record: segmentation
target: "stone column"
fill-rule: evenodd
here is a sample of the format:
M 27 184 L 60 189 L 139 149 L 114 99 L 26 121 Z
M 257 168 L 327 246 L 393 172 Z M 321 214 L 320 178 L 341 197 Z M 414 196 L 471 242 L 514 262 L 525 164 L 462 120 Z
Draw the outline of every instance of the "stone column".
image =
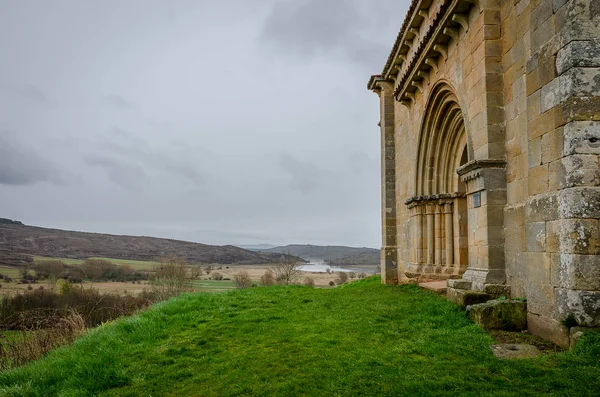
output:
M 374 83 L 373 89 L 380 97 L 381 154 L 382 202 L 382 226 L 383 244 L 381 252 L 381 268 L 382 282 L 387 284 L 394 283 L 398 280 L 398 260 L 396 214 L 396 187 L 395 154 L 395 101 L 393 95 L 394 86 L 393 82 L 378 78 Z
M 443 248 L 442 243 L 442 228 L 443 230 L 442 219 L 441 206 L 437 204 L 435 206 L 435 265 L 441 265 L 442 263 Z
M 427 231 L 427 264 L 433 264 L 435 261 L 434 225 L 435 210 L 433 204 L 426 204 Z
M 424 263 L 424 249 L 425 243 L 424 245 L 423 224 L 423 206 L 419 205 L 416 207 L 416 241 L 417 255 L 416 262 L 420 264 Z
M 454 265 L 454 260 L 453 256 L 454 252 L 453 239 L 454 239 L 453 226 L 453 218 L 452 203 L 444 203 L 445 228 L 446 248 L 445 246 L 446 253 L 445 262 L 449 265 Z

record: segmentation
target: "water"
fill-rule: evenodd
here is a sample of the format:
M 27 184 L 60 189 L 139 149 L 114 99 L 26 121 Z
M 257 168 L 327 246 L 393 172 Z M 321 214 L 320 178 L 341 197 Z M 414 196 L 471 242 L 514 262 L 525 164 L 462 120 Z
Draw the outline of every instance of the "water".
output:
M 328 270 L 333 273 L 342 272 L 348 273 L 351 272 L 363 272 L 371 274 L 374 273 L 374 269 L 370 268 L 346 268 L 339 266 L 333 266 L 329 265 L 324 261 L 320 259 L 312 259 L 306 258 L 310 263 L 302 265 L 296 267 L 298 270 L 308 272 L 324 273 Z

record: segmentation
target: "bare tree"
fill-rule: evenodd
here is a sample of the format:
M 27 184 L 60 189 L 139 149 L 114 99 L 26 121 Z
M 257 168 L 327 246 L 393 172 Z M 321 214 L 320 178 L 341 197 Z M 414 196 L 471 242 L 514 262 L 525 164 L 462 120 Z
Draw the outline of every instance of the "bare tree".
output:
M 241 271 L 233 276 L 233 280 L 236 287 L 242 289 L 251 287 L 252 283 L 251 279 L 247 271 Z
M 300 275 L 301 271 L 297 269 L 297 263 L 293 259 L 288 256 L 283 258 L 281 262 L 273 266 L 272 270 L 273 270 L 275 276 L 275 280 L 279 283 L 284 285 L 288 285 L 294 282 Z
M 170 255 L 159 259 L 160 264 L 154 267 L 154 276 L 151 281 L 152 291 L 162 300 L 167 299 L 178 294 L 192 290 L 191 275 L 187 268 L 187 261 L 183 258 L 174 255 Z

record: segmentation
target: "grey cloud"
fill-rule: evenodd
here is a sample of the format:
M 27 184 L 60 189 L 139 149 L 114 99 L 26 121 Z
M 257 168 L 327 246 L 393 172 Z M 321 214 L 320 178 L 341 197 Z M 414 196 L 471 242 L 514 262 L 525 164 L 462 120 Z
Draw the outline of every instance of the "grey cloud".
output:
M 0 84 L 0 94 L 14 98 L 26 101 L 30 103 L 45 107 L 51 108 L 55 106 L 48 98 L 40 89 L 33 85 L 18 85 Z
M 314 192 L 317 188 L 323 172 L 318 167 L 313 164 L 300 161 L 292 156 L 285 154 L 280 157 L 279 164 L 283 170 L 285 170 L 291 177 L 290 187 L 295 190 L 297 190 L 304 194 L 308 194 Z
M 133 190 L 141 188 L 147 184 L 147 176 L 143 169 L 136 165 L 112 158 L 93 155 L 91 156 L 86 156 L 84 159 L 88 165 L 101 167 L 106 170 L 111 181 L 125 189 L 129 190 Z
M 186 145 L 178 140 L 171 140 L 170 144 L 155 148 L 151 146 L 143 139 L 131 132 L 119 127 L 114 127 L 109 132 L 108 139 L 102 140 L 96 144 L 98 150 L 87 157 L 87 164 L 100 165 L 109 170 L 110 180 L 124 187 L 134 187 L 138 185 L 134 181 L 143 180 L 148 183 L 153 179 L 142 170 L 164 171 L 172 176 L 178 176 L 187 179 L 197 187 L 202 187 L 207 183 L 208 175 L 204 172 L 199 170 L 196 166 L 198 153 L 208 153 L 195 145 Z M 120 170 L 124 170 L 124 176 L 119 176 Z M 196 159 L 193 163 L 191 159 Z
M 386 25 L 395 19 L 389 17 L 405 7 L 398 5 L 398 1 L 382 0 L 376 2 L 366 2 L 362 0 L 297 0 L 277 3 L 273 7 L 265 22 L 260 38 L 263 42 L 273 46 L 279 52 L 295 55 L 302 58 L 321 56 L 331 58 L 332 56 L 339 57 L 364 67 L 374 67 L 383 62 L 384 55 L 389 49 L 389 43 L 382 43 L 381 37 L 383 33 L 400 27 L 400 17 L 397 24 L 392 23 L 393 28 L 386 29 Z
M 372 158 L 366 153 L 362 151 L 356 151 L 351 153 L 349 157 L 349 164 L 352 171 L 357 174 L 370 173 L 373 169 L 378 167 L 377 161 Z
M 117 109 L 126 110 L 131 110 L 135 108 L 134 104 L 124 98 L 123 96 L 114 94 L 116 95 L 108 95 L 101 99 L 106 104 Z
M 31 185 L 41 182 L 49 182 L 61 185 L 64 181 L 54 164 L 19 141 L 14 134 L 5 130 L 0 132 L 0 184 L 5 185 L 12 185 L 16 186 Z

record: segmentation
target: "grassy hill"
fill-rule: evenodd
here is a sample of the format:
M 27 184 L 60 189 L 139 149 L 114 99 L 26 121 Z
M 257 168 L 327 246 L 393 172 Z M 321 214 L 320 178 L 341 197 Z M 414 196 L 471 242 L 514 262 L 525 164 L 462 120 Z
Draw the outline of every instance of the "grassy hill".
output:
M 495 359 L 489 346 L 493 340 L 477 326 L 471 323 L 459 308 L 436 295 L 411 286 L 394 287 L 380 284 L 379 278 L 371 278 L 333 289 L 314 289 L 302 286 L 253 288 L 221 294 L 198 294 L 182 296 L 160 304 L 139 315 L 117 321 L 92 330 L 72 346 L 56 350 L 43 359 L 25 367 L 0 374 L 0 396 L 79 396 L 90 395 L 113 396 L 210 396 L 255 395 L 293 396 L 349 395 L 363 396 L 384 395 L 428 395 L 517 396 L 558 395 L 597 396 L 600 391 L 600 335 L 591 335 L 584 339 L 575 352 L 549 353 L 539 358 L 510 361 Z
M 273 263 L 281 260 L 281 254 L 269 252 L 256 252 L 229 245 L 223 246 L 216 246 L 176 240 L 150 237 L 128 236 L 123 236 L 52 229 L 24 225 L 14 221 L 2 220 L 0 224 L 0 264 L 17 266 L 28 261 L 28 257 L 22 254 L 45 257 L 83 259 L 90 257 L 96 257 L 143 261 L 151 261 L 161 256 L 172 253 L 186 258 L 189 262 L 196 263 L 244 264 L 258 264 Z
M 380 260 L 380 250 L 371 248 L 360 247 L 332 246 L 302 245 L 297 245 L 292 245 L 282 246 L 260 251 L 262 252 L 281 253 L 286 253 L 303 258 L 323 259 L 333 265 L 344 265 L 367 266 L 371 266 L 375 267 L 379 266 Z

